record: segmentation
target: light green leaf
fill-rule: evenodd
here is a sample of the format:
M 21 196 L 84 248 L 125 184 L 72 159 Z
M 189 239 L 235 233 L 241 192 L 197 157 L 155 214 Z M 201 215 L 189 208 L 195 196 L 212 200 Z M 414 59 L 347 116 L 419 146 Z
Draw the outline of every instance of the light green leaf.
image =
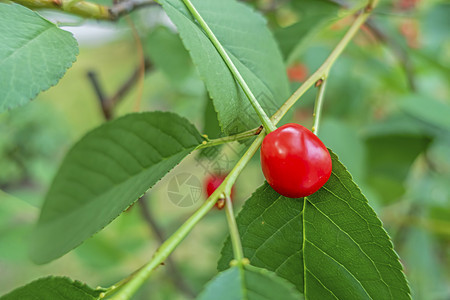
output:
M 97 289 L 95 290 L 78 281 L 72 281 L 71 279 L 64 277 L 47 277 L 39 279 L 19 288 L 16 289 L 0 298 L 2 300 L 33 300 L 40 299 L 63 300 L 89 300 L 100 299 L 100 294 L 106 290 L 102 289 Z
M 321 124 L 318 136 L 328 147 L 340 154 L 340 159 L 346 166 L 351 173 L 354 179 L 359 183 L 364 181 L 366 169 L 365 167 L 366 149 L 363 140 L 358 136 L 357 129 L 338 119 L 324 119 Z
M 106 123 L 84 136 L 67 154 L 47 194 L 37 226 L 32 237 L 31 256 L 36 263 L 45 263 L 61 256 L 80 244 L 86 239 L 104 227 L 141 196 L 198 145 L 202 142 L 202 137 L 191 123 L 175 114 L 160 112 L 147 112 L 130 114 L 110 122 Z
M 396 253 L 392 249 L 392 244 L 380 221 L 345 168 L 338 160 L 336 155 L 332 154 L 333 172 L 325 186 L 311 196 L 298 199 L 287 198 L 277 194 L 267 183 L 258 189 L 245 204 L 237 219 L 243 245 L 245 257 L 249 258 L 252 265 L 265 268 L 290 281 L 309 299 L 397 299 L 410 299 L 409 289 Z M 227 241 L 222 252 L 222 257 L 219 262 L 219 270 L 226 269 L 232 254 L 230 242 Z
M 234 0 L 192 0 L 193 4 L 215 35 L 226 51 L 259 102 L 268 115 L 273 114 L 282 103 L 287 99 L 289 90 L 285 69 L 280 52 L 262 17 L 247 6 Z M 194 63 L 197 67 L 213 101 L 222 130 L 228 134 L 240 132 L 256 127 L 261 123 L 245 95 L 219 54 L 202 29 L 194 19 L 181 0 L 162 0 L 161 2 L 165 11 L 177 27 L 185 46 L 189 51 Z
M 242 268 L 234 266 L 215 277 L 205 288 L 203 292 L 199 295 L 197 299 L 202 300 L 208 300 L 212 299 L 219 300 L 277 300 L 282 298 L 284 300 L 295 300 L 304 299 L 302 295 L 298 292 L 292 284 L 277 276 L 273 273 L 266 270 L 247 265 Z
M 428 96 L 422 95 L 416 95 L 405 98 L 401 106 L 405 112 L 422 121 L 432 125 L 442 130 L 449 132 L 450 130 L 450 105 L 443 102 L 440 102 Z
M 164 72 L 166 76 L 174 82 L 177 83 L 185 79 L 190 74 L 193 69 L 192 63 L 188 53 L 184 47 L 178 35 L 172 32 L 166 27 L 158 27 L 147 36 L 145 43 L 145 51 L 149 56 L 153 64 Z
M 220 126 L 217 119 L 217 114 L 215 110 L 212 102 L 211 99 L 207 98 L 205 102 L 204 114 L 203 119 L 203 132 L 210 138 L 217 138 L 221 136 Z
M 77 43 L 71 33 L 62 30 L 36 13 L 21 5 L 0 3 L 0 112 L 23 105 L 36 97 L 38 93 L 56 84 L 75 60 L 78 53 Z
M 299 14 L 299 21 L 289 26 L 275 30 L 275 36 L 281 49 L 283 55 L 288 64 L 289 64 L 298 59 L 307 43 L 310 40 L 323 29 L 334 21 L 338 19 L 340 8 L 339 4 L 324 0 L 306 0 L 302 1 L 295 1 L 292 3 L 293 11 Z

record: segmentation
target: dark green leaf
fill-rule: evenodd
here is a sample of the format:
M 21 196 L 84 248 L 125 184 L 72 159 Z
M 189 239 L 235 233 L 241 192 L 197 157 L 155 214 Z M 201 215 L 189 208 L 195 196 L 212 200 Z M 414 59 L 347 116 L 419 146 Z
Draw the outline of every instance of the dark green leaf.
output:
M 303 299 L 303 297 L 295 288 L 292 284 L 277 276 L 273 273 L 266 270 L 250 266 L 246 266 L 242 268 L 234 266 L 215 277 L 205 288 L 203 292 L 199 295 L 197 299 L 202 300 L 208 300 L 212 299 L 219 300 L 245 300 L 276 300 L 281 299 L 286 300 Z
M 410 299 L 409 289 L 396 253 L 392 249 L 392 244 L 380 221 L 347 171 L 333 153 L 333 172 L 325 186 L 311 196 L 299 199 L 286 198 L 273 191 L 268 184 L 264 184 L 247 201 L 237 219 L 246 258 L 250 259 L 252 265 L 265 268 L 290 281 L 309 299 Z M 219 270 L 226 269 L 231 258 L 231 246 L 228 240 L 222 252 L 222 257 L 219 262 Z
M 131 114 L 105 124 L 87 134 L 67 154 L 47 194 L 38 223 L 33 235 L 31 253 L 32 259 L 38 263 L 45 263 L 61 256 L 80 244 L 86 239 L 104 227 L 135 201 L 202 142 L 200 134 L 187 120 L 171 113 L 155 112 Z
M 100 294 L 106 290 L 102 289 L 97 289 L 95 290 L 84 284 L 78 281 L 72 281 L 71 279 L 64 277 L 48 277 L 39 279 L 19 288 L 16 289 L 0 298 L 2 300 L 42 300 L 46 299 L 50 300 L 89 300 L 100 299 Z
M 245 5 L 234 0 L 225 1 L 221 0 L 193 0 L 192 3 L 209 26 L 225 49 L 233 62 L 264 109 L 269 115 L 275 112 L 280 105 L 287 99 L 289 90 L 287 78 L 281 55 L 273 38 L 268 30 L 264 19 Z M 199 71 L 200 75 L 204 81 L 214 104 L 223 131 L 228 134 L 240 132 L 256 127 L 261 123 L 245 95 L 215 48 L 181 0 L 163 0 L 161 2 L 165 11 L 178 28 L 183 42 Z
M 413 228 L 407 232 L 403 249 L 404 254 L 403 256 L 406 267 L 408 271 L 408 278 L 411 282 L 412 294 L 414 299 L 447 299 L 450 292 L 446 286 L 445 271 L 442 262 L 436 254 L 436 245 L 434 240 L 430 237 L 429 232 L 419 228 Z
M 77 42 L 70 33 L 62 30 L 36 13 L 21 5 L 0 3 L 0 112 L 25 104 L 36 97 L 38 93 L 56 84 L 75 60 L 78 52 Z
M 212 101 L 208 98 L 206 101 L 205 105 L 203 131 L 209 138 L 217 138 L 221 136 L 220 126 L 217 119 L 217 114 L 214 108 Z

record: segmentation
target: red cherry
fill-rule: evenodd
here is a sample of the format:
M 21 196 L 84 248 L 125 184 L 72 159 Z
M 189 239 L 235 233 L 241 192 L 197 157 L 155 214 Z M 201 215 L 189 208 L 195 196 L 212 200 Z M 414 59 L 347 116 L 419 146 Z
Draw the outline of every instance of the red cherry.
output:
M 332 163 L 330 155 L 327 149 L 320 139 L 313 133 L 306 128 L 298 124 L 290 123 L 275 130 L 267 135 L 264 139 L 261 148 L 261 160 L 262 170 L 267 181 L 272 188 L 280 194 L 287 197 L 294 198 L 304 197 L 312 194 L 321 188 L 328 180 L 331 174 L 332 168 Z
M 300 63 L 297 63 L 291 66 L 287 69 L 287 73 L 288 77 L 291 82 L 301 82 L 305 81 L 308 75 L 308 70 L 306 66 Z
M 211 175 L 206 178 L 205 183 L 205 188 L 207 196 L 208 197 L 217 189 L 227 176 L 217 175 Z M 219 199 L 215 205 L 218 209 L 222 209 L 223 208 L 225 204 L 224 199 Z M 230 199 L 232 199 L 234 192 L 234 186 L 231 191 Z

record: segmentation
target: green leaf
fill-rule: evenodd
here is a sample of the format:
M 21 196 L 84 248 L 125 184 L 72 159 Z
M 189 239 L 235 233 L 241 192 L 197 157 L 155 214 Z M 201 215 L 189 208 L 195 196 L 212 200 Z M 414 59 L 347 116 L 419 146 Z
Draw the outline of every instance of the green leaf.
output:
M 367 149 L 367 181 L 379 194 L 384 202 L 387 203 L 397 200 L 405 191 L 404 183 L 409 173 L 411 166 L 420 153 L 424 152 L 429 146 L 431 140 L 427 135 L 396 133 L 393 132 L 388 134 L 373 134 L 365 136 L 365 142 Z
M 422 121 L 432 125 L 442 130 L 449 132 L 450 130 L 450 105 L 436 100 L 424 95 L 415 95 L 406 98 L 402 103 L 402 108 L 405 112 Z
M 287 78 L 281 55 L 274 40 L 266 26 L 265 20 L 258 14 L 245 5 L 234 0 L 207 0 L 193 0 L 192 3 L 208 25 L 224 48 L 259 102 L 268 115 L 273 114 L 288 96 L 289 90 Z M 165 11 L 177 27 L 185 46 L 189 51 L 194 63 L 197 67 L 213 101 L 222 130 L 227 134 L 238 133 L 259 126 L 261 123 L 241 88 L 232 75 L 227 66 L 209 39 L 187 9 L 181 0 L 163 0 L 161 2 Z
M 62 30 L 36 13 L 21 5 L 0 3 L 0 112 L 26 104 L 40 92 L 47 89 L 56 84 L 75 60 L 78 53 L 77 43 L 71 33 Z
M 303 296 L 288 282 L 277 276 L 273 273 L 266 270 L 247 265 L 242 268 L 235 266 L 221 273 L 208 283 L 203 292 L 199 295 L 197 299 L 202 300 L 208 300 L 212 299 L 219 300 L 245 300 L 278 300 L 282 294 L 282 300 L 296 300 L 303 299 Z
M 186 79 L 193 69 L 193 67 L 190 56 L 184 47 L 178 35 L 172 32 L 166 27 L 158 27 L 146 37 L 145 50 L 148 54 L 152 62 L 160 69 L 164 72 L 167 77 L 176 83 Z
M 292 25 L 282 28 L 275 31 L 275 36 L 281 49 L 283 55 L 285 59 L 289 64 L 295 60 L 301 55 L 304 48 L 311 39 L 323 29 L 334 21 L 338 19 L 340 8 L 338 4 L 325 0 L 308 0 L 304 1 L 293 1 L 293 10 L 299 14 L 300 20 Z
M 154 112 L 130 114 L 100 126 L 82 138 L 67 154 L 47 194 L 37 226 L 32 237 L 31 256 L 36 263 L 45 263 L 61 256 L 80 244 L 86 239 L 104 227 L 141 196 L 198 145 L 202 142 L 202 138 L 194 126 L 174 113 Z
M 437 246 L 427 230 L 419 228 L 415 228 L 406 232 L 406 237 L 403 237 L 405 245 L 403 248 L 404 256 L 403 254 L 404 262 L 408 271 L 408 278 L 411 284 L 413 299 L 447 299 L 450 294 L 446 283 L 445 272 L 445 265 L 436 253 Z M 443 229 L 447 226 L 442 226 Z
M 324 119 L 321 124 L 318 137 L 319 136 L 324 143 L 328 147 L 341 154 L 340 155 L 340 160 L 345 164 L 347 168 L 358 183 L 363 182 L 365 178 L 365 174 L 366 170 L 365 166 L 366 150 L 363 140 L 358 136 L 357 129 L 337 119 Z
M 220 126 L 217 119 L 217 114 L 215 110 L 212 102 L 211 99 L 207 98 L 205 102 L 204 116 L 203 125 L 203 131 L 208 137 L 209 138 L 219 138 L 221 135 Z
M 409 289 L 396 253 L 393 249 L 392 244 L 380 221 L 344 166 L 340 163 L 336 155 L 332 153 L 333 169 L 330 179 L 319 191 L 308 197 L 297 199 L 286 198 L 278 194 L 266 183 L 248 199 L 237 219 L 245 255 L 253 265 L 273 271 L 279 276 L 291 281 L 308 299 L 410 299 Z M 218 268 L 222 270 L 227 267 L 232 255 L 229 239 L 224 246 Z
M 41 278 L 26 285 L 16 289 L 0 298 L 2 300 L 33 300 L 40 299 L 63 300 L 89 300 L 100 299 L 100 294 L 104 292 L 104 289 L 97 289 L 95 290 L 84 284 L 78 281 L 72 281 L 71 279 L 64 277 L 47 277 L 45 278 Z

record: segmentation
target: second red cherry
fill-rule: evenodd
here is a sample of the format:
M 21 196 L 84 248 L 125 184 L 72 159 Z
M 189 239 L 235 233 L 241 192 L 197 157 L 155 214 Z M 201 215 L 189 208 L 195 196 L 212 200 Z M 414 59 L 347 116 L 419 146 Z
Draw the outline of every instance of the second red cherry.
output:
M 206 177 L 204 187 L 205 185 L 205 190 L 207 197 L 211 196 L 214 191 L 219 187 L 226 177 L 225 175 L 210 175 Z M 225 206 L 225 202 L 224 199 L 220 199 L 216 202 L 215 206 L 219 209 L 221 209 Z M 232 200 L 234 192 L 234 186 L 231 191 L 230 199 Z

